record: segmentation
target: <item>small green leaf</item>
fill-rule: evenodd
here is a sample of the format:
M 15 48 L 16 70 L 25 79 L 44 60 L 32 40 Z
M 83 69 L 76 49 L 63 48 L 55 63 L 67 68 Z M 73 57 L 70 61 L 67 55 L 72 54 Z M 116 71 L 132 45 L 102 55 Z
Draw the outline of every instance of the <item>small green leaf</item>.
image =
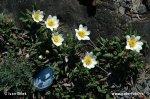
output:
M 121 52 L 117 55 L 121 57 L 122 55 L 123 57 L 124 52 L 124 51 Z
M 97 55 L 95 56 L 100 56 L 101 54 L 101 52 L 99 52 L 95 54 Z
M 106 94 L 106 99 L 114 99 L 112 98 L 111 98 L 109 94 Z
M 100 51 L 100 48 L 97 48 L 96 46 L 95 51 Z
M 109 53 L 105 54 L 104 53 L 103 57 L 108 58 L 112 58 L 113 56 L 113 54 Z
M 100 37 L 100 39 L 102 42 L 103 43 L 107 42 L 106 41 L 104 38 Z

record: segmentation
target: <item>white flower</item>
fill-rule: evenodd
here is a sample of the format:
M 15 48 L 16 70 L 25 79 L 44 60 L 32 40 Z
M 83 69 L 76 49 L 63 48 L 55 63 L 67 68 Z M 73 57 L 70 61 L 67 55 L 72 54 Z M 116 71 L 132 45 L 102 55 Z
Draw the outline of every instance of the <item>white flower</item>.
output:
M 43 59 L 43 56 L 41 55 L 37 58 L 42 59 Z
M 136 36 L 132 35 L 131 38 L 128 34 L 126 37 L 127 41 L 126 49 L 129 49 L 135 51 L 140 52 L 140 50 L 142 50 L 143 41 L 142 43 L 140 40 L 140 36 Z
M 43 16 L 43 11 L 37 10 L 38 11 L 33 11 L 32 16 L 33 20 L 38 23 L 38 22 L 43 21 L 44 15 Z
M 59 25 L 59 21 L 56 16 L 52 16 L 50 14 L 45 22 L 47 28 L 51 29 L 52 32 L 55 28 L 55 31 L 57 29 Z
M 49 50 L 46 50 L 45 53 L 48 54 L 49 54 Z
M 27 53 L 25 57 L 28 58 L 31 56 L 28 54 Z
M 65 62 L 67 63 L 69 59 L 68 60 L 68 56 L 65 56 Z
M 76 36 L 78 39 L 79 40 L 90 40 L 89 35 L 90 35 L 90 31 L 87 30 L 87 26 L 83 27 L 83 25 L 81 23 L 79 26 L 79 29 L 75 29 L 76 35 Z
M 52 38 L 51 38 L 53 43 L 57 46 L 63 45 L 62 44 L 63 40 L 64 42 L 64 37 L 63 39 L 62 34 L 54 33 L 56 34 L 52 34 Z
M 98 62 L 96 60 L 96 56 L 94 56 L 92 52 L 88 53 L 90 52 L 87 52 L 83 60 L 82 59 L 83 66 L 89 69 L 96 67 L 95 66 Z

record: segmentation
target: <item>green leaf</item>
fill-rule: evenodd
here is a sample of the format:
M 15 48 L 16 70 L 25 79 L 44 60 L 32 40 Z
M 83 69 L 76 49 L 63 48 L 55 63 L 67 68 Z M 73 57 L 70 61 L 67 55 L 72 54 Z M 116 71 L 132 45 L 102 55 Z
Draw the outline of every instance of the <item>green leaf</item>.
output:
M 95 56 L 100 56 L 101 54 L 101 52 L 99 52 L 95 54 L 97 55 Z
M 14 44 L 16 47 L 17 45 L 17 43 L 14 39 L 10 38 L 9 41 L 10 42 Z
M 114 38 L 116 42 L 120 42 L 120 38 L 116 36 Z
M 105 54 L 104 53 L 103 57 L 108 58 L 112 58 L 113 56 L 113 54 L 109 53 Z
M 124 51 L 121 52 L 117 55 L 121 57 L 122 55 L 123 57 L 124 52 Z
M 104 38 L 100 37 L 100 39 L 102 42 L 103 43 L 107 42 L 106 41 Z
M 109 94 L 106 94 L 106 99 L 114 99 L 112 98 L 111 98 Z
M 100 51 L 101 49 L 96 47 L 94 50 L 96 51 Z
M 99 87 L 101 86 L 97 86 L 98 93 L 99 92 L 101 92 L 103 90 Z

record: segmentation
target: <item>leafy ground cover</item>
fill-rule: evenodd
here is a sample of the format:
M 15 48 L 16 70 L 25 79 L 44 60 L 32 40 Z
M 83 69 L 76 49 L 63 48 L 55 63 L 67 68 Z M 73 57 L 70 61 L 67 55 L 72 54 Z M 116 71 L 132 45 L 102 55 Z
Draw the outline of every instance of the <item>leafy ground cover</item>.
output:
M 149 76 L 149 70 L 146 69 L 143 59 L 144 55 L 146 54 L 145 51 L 148 47 L 143 35 L 138 34 L 137 32 L 130 29 L 127 29 L 125 33 L 120 37 L 116 36 L 110 39 L 99 36 L 93 42 L 90 38 L 91 33 L 89 28 L 81 24 L 71 33 L 62 33 L 63 25 L 57 17 L 52 15 L 45 15 L 49 17 L 45 18 L 44 12 L 37 10 L 32 11 L 27 10 L 20 19 L 22 23 L 23 28 L 18 28 L 15 24 L 15 22 L 9 19 L 3 15 L 0 15 L 0 54 L 0 91 L 5 92 L 16 92 L 18 91 L 27 92 L 27 95 L 23 96 L 27 98 L 54 98 L 52 99 L 58 98 L 71 99 L 69 98 L 78 99 L 90 99 L 88 98 L 97 99 L 112 99 L 116 97 L 118 99 L 124 98 L 129 98 L 133 97 L 139 99 L 142 97 L 149 97 L 150 88 L 149 90 L 150 83 Z M 54 76 L 55 78 L 52 85 L 48 88 L 42 91 L 37 89 L 33 86 L 33 79 L 38 72 L 45 67 L 50 67 L 54 68 Z M 130 92 L 143 93 L 136 95 L 114 95 L 111 93 L 117 93 L 121 93 Z M 15 96 L 14 98 L 22 96 Z

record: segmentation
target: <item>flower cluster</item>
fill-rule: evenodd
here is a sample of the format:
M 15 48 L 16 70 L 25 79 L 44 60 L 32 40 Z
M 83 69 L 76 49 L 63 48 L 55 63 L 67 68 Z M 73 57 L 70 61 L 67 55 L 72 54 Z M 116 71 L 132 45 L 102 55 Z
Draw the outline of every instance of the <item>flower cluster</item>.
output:
M 52 31 L 57 30 L 57 29 L 59 26 L 59 19 L 57 19 L 57 16 L 55 16 L 49 15 L 45 22 L 46 28 L 50 29 Z M 62 43 L 64 40 L 63 36 L 61 36 L 63 35 L 56 32 L 55 34 L 55 31 L 52 35 L 52 39 L 51 37 L 53 44 L 56 44 L 54 45 L 58 46 L 62 45 Z M 38 11 L 33 11 L 32 16 L 33 20 L 38 23 L 39 22 L 43 21 L 44 15 L 43 16 L 43 11 L 37 10 Z
M 57 16 L 55 16 L 49 15 L 45 22 L 46 28 L 50 29 L 51 30 L 53 34 L 52 33 L 52 37 L 51 39 L 54 45 L 59 46 L 63 44 L 64 39 L 62 34 L 60 34 L 57 32 L 56 31 L 59 26 L 59 19 L 57 19 Z M 132 50 L 137 52 L 141 52 L 139 51 L 142 50 L 143 41 L 142 43 L 140 40 L 140 36 L 138 36 L 132 35 L 131 38 L 128 34 L 126 37 L 127 42 L 126 43 L 126 47 L 124 47 L 128 50 Z M 94 68 L 98 63 L 99 62 L 95 59 L 98 58 L 92 53 L 94 52 L 87 52 L 82 60 L 83 66 L 89 69 Z M 76 33 L 75 35 L 79 41 L 84 40 L 89 40 L 91 41 L 89 36 L 91 32 L 91 31 L 88 30 L 87 26 L 82 26 L 84 25 L 80 24 L 78 29 L 75 29 L 75 33 Z M 43 12 L 44 11 L 36 10 L 38 11 L 33 11 L 32 16 L 33 20 L 38 23 L 38 22 L 42 22 L 44 17 Z

